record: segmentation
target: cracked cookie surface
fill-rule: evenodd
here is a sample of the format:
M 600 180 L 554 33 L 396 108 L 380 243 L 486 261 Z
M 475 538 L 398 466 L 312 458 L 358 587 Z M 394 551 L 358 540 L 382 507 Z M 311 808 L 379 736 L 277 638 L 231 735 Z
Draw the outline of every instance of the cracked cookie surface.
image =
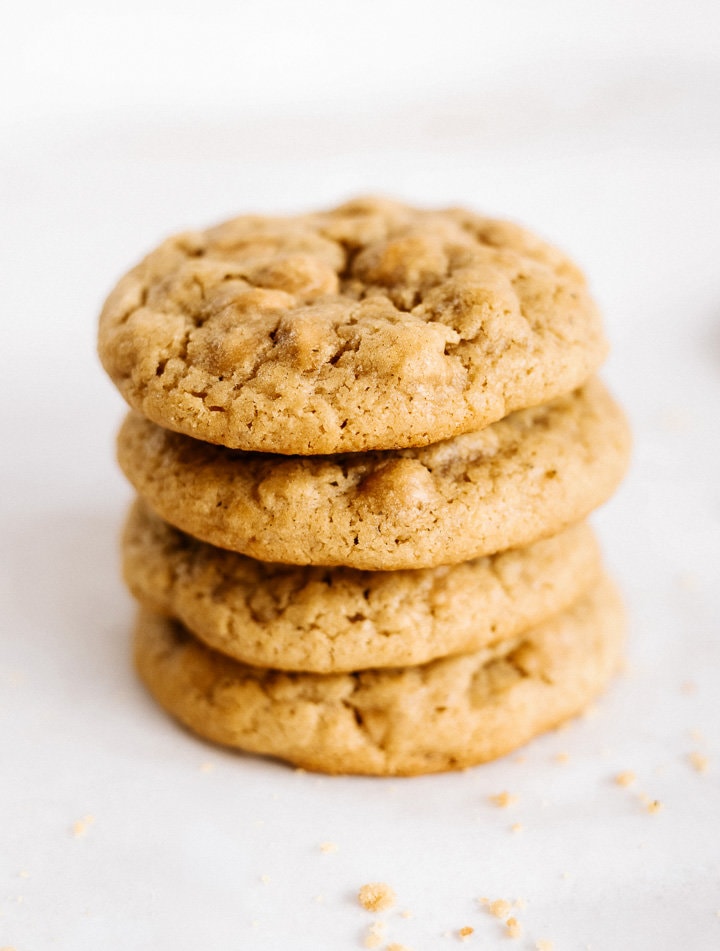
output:
M 106 302 L 100 318 L 99 353 L 104 366 L 132 408 L 158 424 L 196 438 L 236 448 L 288 454 L 317 454 L 426 445 L 483 427 L 516 410 L 544 403 L 583 384 L 604 359 L 606 348 L 601 321 L 580 271 L 566 256 L 522 228 L 463 210 L 423 211 L 390 201 L 359 199 L 328 212 L 283 218 L 244 216 L 205 231 L 181 234 L 164 242 L 121 280 Z
M 543 406 L 520 411 L 484 429 L 423 448 L 318 457 L 285 457 L 231 450 L 176 434 L 130 413 L 118 438 L 118 460 L 127 477 L 156 513 L 175 526 L 204 541 L 265 561 L 307 565 L 340 565 L 369 570 L 430 567 L 459 562 L 538 541 L 580 520 L 609 497 L 622 477 L 628 462 L 630 438 L 624 415 L 601 383 L 594 379 L 583 388 Z
M 597 543 L 589 526 L 582 523 L 535 545 L 452 566 L 410 571 L 370 572 L 344 568 L 299 567 L 261 562 L 205 544 L 171 527 L 137 500 L 129 515 L 123 537 L 124 576 L 133 595 L 150 609 L 179 619 L 195 636 L 213 648 L 248 664 L 279 669 L 324 673 L 425 663 L 437 657 L 479 649 L 512 636 L 569 606 L 599 578 L 601 567 Z
M 621 602 L 610 581 L 604 580 L 567 610 L 495 648 L 438 660 L 421 666 L 331 675 L 281 672 L 243 665 L 205 647 L 176 622 L 141 610 L 136 627 L 135 658 L 140 675 L 159 703 L 190 729 L 212 741 L 248 751 L 276 756 L 308 769 L 334 773 L 409 775 L 459 769 L 501 756 L 579 712 L 603 689 L 620 664 L 624 628 Z

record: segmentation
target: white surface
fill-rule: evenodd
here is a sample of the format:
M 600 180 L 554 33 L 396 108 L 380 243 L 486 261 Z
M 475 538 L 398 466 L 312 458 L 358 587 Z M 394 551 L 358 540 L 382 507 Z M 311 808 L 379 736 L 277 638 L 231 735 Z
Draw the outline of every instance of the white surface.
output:
M 0 749 L 0 945 L 28 951 L 47 949 L 281 949 L 328 951 L 361 947 L 371 916 L 358 907 L 354 894 L 365 881 L 387 881 L 398 891 L 399 905 L 385 916 L 388 938 L 420 951 L 456 946 L 461 926 L 476 929 L 466 947 L 532 949 L 538 939 L 552 940 L 556 950 L 720 948 L 720 713 L 717 675 L 720 664 L 720 124 L 718 120 L 717 3 L 474 3 L 424 4 L 205 4 L 202 17 L 186 4 L 125 4 L 112 13 L 77 1 L 62 6 L 26 5 L 3 32 L 2 172 L 2 361 Z M 631 618 L 629 671 L 598 705 L 596 713 L 500 762 L 467 773 L 402 781 L 322 778 L 207 747 L 167 721 L 136 683 L 127 658 L 132 608 L 119 580 L 116 535 L 130 493 L 113 464 L 113 433 L 124 407 L 94 359 L 94 316 L 117 275 L 165 233 L 248 209 L 303 209 L 365 191 L 382 191 L 427 204 L 461 202 L 524 221 L 571 250 L 591 276 L 615 349 L 604 374 L 630 413 L 637 441 L 633 468 L 623 489 L 596 518 L 611 568 L 626 592 Z M 501 925 L 475 901 L 480 896 L 526 899 L 522 939 L 507 944 Z M 487 797 L 506 789 L 519 797 L 515 806 L 499 810 Z M 613 784 L 621 769 L 638 774 L 634 788 Z M 646 813 L 640 793 L 664 803 L 657 816 Z M 687 760 L 693 750 L 708 756 L 704 775 Z M 73 824 L 88 814 L 96 821 L 75 838 Z M 319 851 L 323 840 L 338 843 L 335 855 Z

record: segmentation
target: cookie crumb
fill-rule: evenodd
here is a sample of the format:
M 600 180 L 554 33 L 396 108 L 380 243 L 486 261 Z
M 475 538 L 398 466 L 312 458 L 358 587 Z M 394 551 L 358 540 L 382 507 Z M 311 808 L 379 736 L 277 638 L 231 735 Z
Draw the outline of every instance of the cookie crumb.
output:
M 628 770 L 618 773 L 615 777 L 615 783 L 620 786 L 627 787 L 633 784 L 636 780 L 636 774 L 632 771 Z
M 498 899 L 488 904 L 489 910 L 491 914 L 498 918 L 504 919 L 510 914 L 512 905 L 506 900 L 502 899 Z
M 388 945 L 386 951 L 413 951 L 405 945 L 398 943 L 393 943 Z
M 73 836 L 77 838 L 85 836 L 89 828 L 95 821 L 95 817 L 92 815 L 87 815 L 74 823 L 72 828 Z
M 396 900 L 396 896 L 394 891 L 390 886 L 385 883 L 369 883 L 362 886 L 358 893 L 358 899 L 361 905 L 367 910 L 373 912 L 386 910 L 393 907 Z
M 338 847 L 336 843 L 331 841 L 327 841 L 320 844 L 320 851 L 325 854 L 334 853 L 338 851 Z
M 20 878 L 26 879 L 30 877 L 30 872 L 26 870 L 20 870 L 18 874 Z
M 474 932 L 474 927 L 466 926 L 458 930 L 458 936 L 461 941 L 467 941 Z
M 558 752 L 554 758 L 556 763 L 560 764 L 564 764 L 568 762 L 570 758 L 569 754 L 566 752 Z
M 510 828 L 511 832 L 516 834 L 524 831 L 524 825 L 518 822 L 513 824 Z
M 651 814 L 656 814 L 660 812 L 663 808 L 663 804 L 658 800 L 648 800 L 645 804 L 647 812 Z
M 536 942 L 536 951 L 553 951 L 554 945 L 552 941 L 546 940 L 540 940 Z
M 369 928 L 364 943 L 364 947 L 371 949 L 379 948 L 385 942 L 385 932 L 386 926 L 384 922 L 380 921 L 375 921 Z
M 698 772 L 703 773 L 707 771 L 708 767 L 708 758 L 704 755 L 696 751 L 689 753 L 689 760 L 693 768 Z
M 515 917 L 509 917 L 506 922 L 507 932 L 508 930 L 508 936 L 514 939 L 521 937 L 522 933 L 522 927 Z
M 410 919 L 413 917 L 413 913 L 409 910 L 405 910 L 401 912 L 401 917 L 405 919 Z
M 501 808 L 506 808 L 518 801 L 518 797 L 517 796 L 506 791 L 502 792 L 489 797 L 490 802 Z
M 514 907 L 520 910 L 526 909 L 528 903 L 526 899 L 521 897 L 516 899 L 513 903 Z

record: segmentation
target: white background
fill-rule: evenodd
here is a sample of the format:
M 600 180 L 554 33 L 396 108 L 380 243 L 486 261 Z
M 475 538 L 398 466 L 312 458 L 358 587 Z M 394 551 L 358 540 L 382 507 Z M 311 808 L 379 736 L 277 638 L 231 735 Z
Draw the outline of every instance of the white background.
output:
M 331 951 L 359 948 L 372 917 L 358 906 L 354 894 L 365 881 L 388 881 L 400 895 L 397 909 L 385 915 L 388 939 L 421 951 L 455 947 L 459 927 L 475 928 L 467 947 L 532 949 L 541 938 L 565 950 L 720 948 L 720 630 L 720 5 L 709 1 L 398 2 L 110 3 L 71 1 L 8 7 L 0 38 L 2 171 L 0 360 L 1 397 L 0 944 L 22 951 L 281 949 Z M 614 349 L 603 374 L 630 413 L 636 440 L 633 468 L 622 490 L 596 517 L 611 569 L 626 592 L 631 618 L 628 670 L 588 717 L 496 764 L 464 773 L 408 780 L 331 779 L 211 748 L 178 730 L 145 696 L 129 666 L 132 606 L 118 579 L 117 534 L 130 493 L 113 463 L 113 435 L 124 409 L 94 356 L 95 318 L 103 298 L 119 275 L 165 234 L 251 209 L 292 211 L 330 204 L 358 192 L 382 192 L 426 204 L 461 203 L 527 223 L 571 251 L 589 273 Z M 476 898 L 524 898 L 523 937 L 512 943 Z M 504 811 L 487 800 L 504 789 L 519 797 Z M 612 779 L 622 769 L 637 773 L 637 785 L 622 789 Z M 708 757 L 707 773 L 696 772 L 687 757 L 694 751 Z M 659 814 L 647 814 L 640 795 L 663 802 Z M 72 824 L 90 814 L 86 835 L 74 837 Z M 338 853 L 322 854 L 322 841 L 337 842 Z

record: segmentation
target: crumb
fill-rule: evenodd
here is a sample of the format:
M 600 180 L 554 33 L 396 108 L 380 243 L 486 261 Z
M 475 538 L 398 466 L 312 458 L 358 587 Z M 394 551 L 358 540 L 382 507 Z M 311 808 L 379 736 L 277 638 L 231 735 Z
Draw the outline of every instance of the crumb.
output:
M 84 836 L 87 832 L 89 828 L 95 821 L 94 815 L 86 815 L 81 819 L 76 821 L 73 825 L 72 830 L 74 837 L 78 838 Z
M 523 824 L 518 822 L 513 824 L 510 828 L 511 832 L 516 834 L 525 830 Z
M 527 904 L 527 900 L 523 898 L 517 898 L 513 903 L 514 907 L 520 910 L 526 909 Z
M 269 875 L 267 874 L 264 874 L 260 875 L 259 880 L 264 884 L 269 884 L 271 880 Z
M 484 906 L 488 906 L 490 901 L 489 898 L 483 896 L 477 899 L 480 904 Z
M 570 758 L 569 754 L 566 752 L 559 752 L 554 756 L 555 761 L 559 764 L 564 764 L 568 762 Z
M 386 926 L 384 922 L 380 921 L 375 921 L 369 928 L 364 943 L 364 947 L 371 949 L 379 948 L 385 942 L 385 934 L 384 934 Z
M 394 906 L 396 899 L 395 891 L 385 883 L 369 883 L 361 887 L 358 893 L 358 899 L 361 905 L 367 910 L 373 912 L 386 910 Z
M 691 752 L 688 757 L 691 764 L 696 771 L 703 773 L 707 771 L 708 767 L 708 758 L 699 752 Z
M 214 763 L 210 762 L 203 762 L 200 767 L 200 771 L 203 773 L 207 773 L 211 772 L 214 768 Z
M 509 917 L 506 922 L 507 932 L 508 930 L 508 936 L 514 939 L 519 938 L 522 934 L 522 927 L 515 917 Z
M 510 914 L 511 908 L 511 903 L 503 899 L 497 899 L 489 904 L 489 910 L 491 914 L 498 918 L 505 918 Z
M 504 791 L 498 794 L 492 795 L 488 798 L 493 804 L 501 808 L 506 808 L 517 802 L 518 797 L 506 791 Z
M 663 803 L 658 800 L 650 800 L 645 803 L 647 811 L 651 814 L 655 814 L 661 811 L 663 807 Z
M 25 870 L 21 870 L 17 875 L 21 878 L 26 879 L 30 877 L 30 872 L 29 872 Z
M 571 874 L 566 871 L 565 871 L 563 872 L 562 873 L 562 879 L 567 881 L 571 879 Z
M 615 777 L 615 783 L 620 786 L 627 787 L 633 784 L 636 780 L 636 774 L 632 771 L 628 770 L 618 773 Z
M 320 851 L 325 854 L 334 853 L 338 851 L 338 847 L 336 843 L 329 841 L 320 843 Z
M 536 951 L 553 951 L 554 947 L 553 942 L 548 940 L 539 940 L 536 944 Z
M 474 927 L 466 926 L 458 930 L 458 936 L 461 941 L 466 941 L 474 932 Z
M 409 910 L 403 910 L 405 911 L 401 912 L 401 917 L 405 919 L 410 919 L 413 917 L 413 913 Z
M 397 943 L 393 943 L 388 945 L 386 951 L 411 951 L 410 947 Z

